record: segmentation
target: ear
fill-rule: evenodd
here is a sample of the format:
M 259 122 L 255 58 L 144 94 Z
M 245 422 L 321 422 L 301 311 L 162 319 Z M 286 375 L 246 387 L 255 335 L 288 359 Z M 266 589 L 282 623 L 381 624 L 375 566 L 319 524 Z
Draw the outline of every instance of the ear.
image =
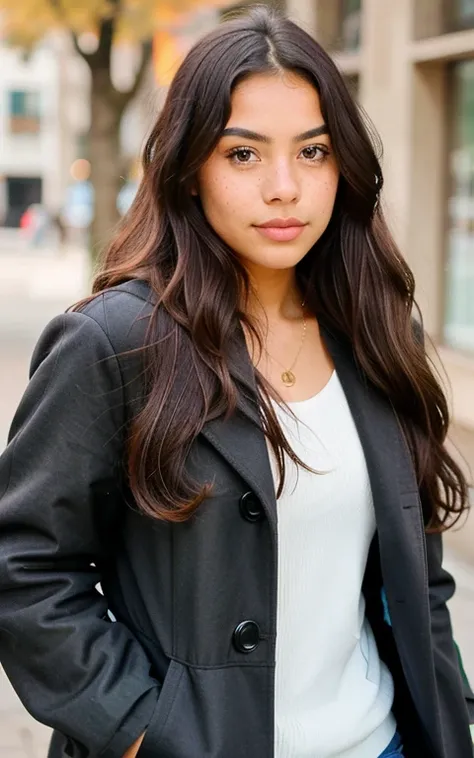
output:
M 198 192 L 197 186 L 194 184 L 193 185 L 191 188 L 191 195 L 196 196 L 198 196 L 199 193 Z

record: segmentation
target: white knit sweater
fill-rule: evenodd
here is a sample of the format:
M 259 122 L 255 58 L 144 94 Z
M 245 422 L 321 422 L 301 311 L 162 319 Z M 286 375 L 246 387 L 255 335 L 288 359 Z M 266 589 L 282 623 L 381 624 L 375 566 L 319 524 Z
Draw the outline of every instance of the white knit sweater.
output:
M 273 403 L 288 440 L 300 458 L 324 474 L 312 474 L 299 467 L 297 479 L 295 465 L 287 459 L 287 483 L 278 503 L 279 556 L 275 714 L 275 758 L 377 758 L 394 736 L 396 725 L 391 709 L 393 702 L 393 682 L 390 672 L 379 657 L 373 633 L 365 617 L 365 601 L 361 589 L 369 547 L 375 531 L 375 519 L 369 479 L 361 444 L 338 376 L 334 372 L 329 382 L 318 395 L 305 401 L 288 404 L 300 420 L 296 423 L 280 405 Z M 270 459 L 275 478 L 277 470 L 271 450 Z

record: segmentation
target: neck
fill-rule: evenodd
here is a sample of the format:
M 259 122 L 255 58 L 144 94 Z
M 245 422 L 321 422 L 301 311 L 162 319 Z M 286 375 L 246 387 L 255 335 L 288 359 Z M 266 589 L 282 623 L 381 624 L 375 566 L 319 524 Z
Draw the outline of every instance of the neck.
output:
M 251 285 L 251 289 L 246 306 L 246 312 L 260 320 L 262 316 L 270 322 L 289 321 L 302 318 L 302 305 L 303 297 L 296 283 L 295 269 L 276 270 L 268 269 L 249 270 Z

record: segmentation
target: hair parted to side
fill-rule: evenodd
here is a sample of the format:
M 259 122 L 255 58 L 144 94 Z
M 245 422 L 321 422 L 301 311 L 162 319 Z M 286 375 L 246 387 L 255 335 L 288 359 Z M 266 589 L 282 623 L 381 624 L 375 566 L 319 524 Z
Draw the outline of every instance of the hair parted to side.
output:
M 234 411 L 238 392 L 252 393 L 251 386 L 242 386 L 229 361 L 229 353 L 244 323 L 261 346 L 260 333 L 242 308 L 251 287 L 245 269 L 206 221 L 200 203 L 191 193 L 196 174 L 216 145 L 230 115 L 233 89 L 245 78 L 258 73 L 295 72 L 316 87 L 341 175 L 332 219 L 322 237 L 296 267 L 297 281 L 309 307 L 351 345 L 359 366 L 395 409 L 415 464 L 427 528 L 438 532 L 455 523 L 467 508 L 467 482 L 444 446 L 449 420 L 447 402 L 413 330 L 414 278 L 390 235 L 378 200 L 383 182 L 376 135 L 350 95 L 341 74 L 321 46 L 302 29 L 278 13 L 261 6 L 223 23 L 194 46 L 175 75 L 162 111 L 147 141 L 143 158 L 143 178 L 131 208 L 105 256 L 93 288 L 94 294 L 134 277 L 148 280 L 158 299 L 149 325 L 145 355 L 148 379 L 146 401 L 131 425 L 128 450 L 129 483 L 139 508 L 152 517 L 175 522 L 187 520 L 211 492 L 186 478 L 185 461 L 191 444 L 209 417 Z M 285 473 L 283 450 L 298 463 L 281 430 L 269 400 L 271 389 L 257 370 L 256 380 L 262 407 L 262 425 L 277 457 L 280 473 L 279 496 Z M 178 408 L 167 403 L 173 383 L 185 372 Z

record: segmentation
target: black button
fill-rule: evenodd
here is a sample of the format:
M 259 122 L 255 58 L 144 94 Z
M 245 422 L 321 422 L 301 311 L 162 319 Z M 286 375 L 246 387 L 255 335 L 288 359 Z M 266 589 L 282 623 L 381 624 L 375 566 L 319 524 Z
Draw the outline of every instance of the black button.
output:
M 240 499 L 239 505 L 242 516 L 247 520 L 251 522 L 256 522 L 263 518 L 264 512 L 261 503 L 252 491 L 244 493 Z
M 233 636 L 233 641 L 234 645 L 239 652 L 248 653 L 253 652 L 258 646 L 260 639 L 260 630 L 258 624 L 253 621 L 247 620 L 239 624 L 234 631 Z

